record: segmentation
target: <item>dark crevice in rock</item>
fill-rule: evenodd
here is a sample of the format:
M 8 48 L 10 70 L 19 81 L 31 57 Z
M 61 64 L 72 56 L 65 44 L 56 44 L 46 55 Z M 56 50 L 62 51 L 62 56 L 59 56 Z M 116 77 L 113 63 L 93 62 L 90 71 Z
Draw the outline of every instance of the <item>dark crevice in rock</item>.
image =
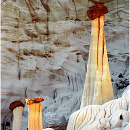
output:
M 73 21 L 80 21 L 82 20 L 77 18 Z
M 16 54 L 16 58 L 18 56 L 18 52 L 12 48 L 7 48 L 9 52 L 10 51 L 12 53 Z
M 25 98 L 27 98 L 27 86 L 25 89 Z
M 80 76 L 80 82 L 81 80 L 82 89 L 84 87 L 83 84 L 84 86 L 82 78 Z
M 20 52 L 19 39 L 19 29 L 20 27 L 19 22 L 21 21 L 17 20 L 18 24 L 18 31 L 17 35 L 18 43 L 18 79 L 20 80 L 21 79 L 21 75 L 20 64 Z M 20 10 L 19 12 L 19 20 L 20 18 Z
M 4 127 L 6 127 L 6 123 L 9 119 L 8 115 L 6 115 L 3 120 L 3 123 L 1 123 L 3 127 L 3 130 L 7 129 Z
M 120 120 L 123 120 L 123 116 L 121 114 L 120 116 Z
M 118 0 L 117 1 L 117 16 L 119 17 L 119 21 L 123 20 L 122 19 L 119 14 L 118 11 L 118 7 L 119 3 L 118 5 Z
M 128 56 L 125 63 L 126 67 L 126 68 L 123 74 L 124 75 L 128 74 L 127 73 L 128 70 L 129 72 L 129 58 Z
M 129 85 L 129 80 L 126 76 L 121 73 L 118 75 L 118 79 L 116 81 L 117 89 L 120 89 L 118 90 L 125 88 Z
M 77 77 L 75 77 L 75 81 L 77 90 L 78 93 L 78 84 Z
M 36 22 L 40 21 L 41 21 L 41 20 L 36 13 L 35 10 L 32 5 L 30 0 L 25 0 L 27 6 L 29 10 L 29 12 L 32 18 L 32 21 L 38 21 Z
M 54 98 L 54 101 L 57 96 L 57 91 L 56 88 L 53 92 L 53 100 Z
M 75 9 L 76 17 L 75 21 L 80 21 L 82 20 L 78 19 L 77 12 L 76 3 L 75 5 L 75 0 L 72 0 L 72 1 L 74 4 Z
M 52 80 L 55 79 L 56 79 L 56 78 L 55 74 L 51 74 L 48 78 Z
M 51 11 L 49 5 L 44 3 L 43 4 L 43 0 L 39 0 L 41 1 L 41 3 L 46 11 L 47 12 L 49 13 Z M 47 2 L 48 2 L 48 1 L 47 0 Z
M 58 69 L 54 70 L 56 69 L 50 69 L 49 71 L 55 74 L 61 76 L 59 75 L 64 76 L 64 70 L 60 68 Z
M 85 62 L 85 70 L 87 74 L 87 62 Z
M 51 10 L 50 9 L 50 8 L 48 4 L 48 0 L 47 0 L 47 4 L 43 3 L 43 0 L 40 0 L 42 5 L 45 10 L 46 10 L 47 14 L 46 27 L 47 27 L 46 30 L 47 30 L 45 35 L 47 36 L 47 42 L 49 40 L 48 35 L 49 37 L 49 24 L 48 26 L 49 18 L 49 14 Z
M 74 91 L 74 85 L 73 76 L 71 76 L 72 85 L 73 89 L 73 93 Z
M 72 46 L 68 43 L 62 43 L 57 40 L 54 42 L 54 45 L 57 47 L 69 47 Z
M 59 1 L 57 1 L 62 8 L 63 8 L 67 15 L 66 20 L 70 19 L 69 18 L 69 8 L 67 7 L 67 3 L 65 1 L 63 6 Z
M 77 57 L 77 63 L 80 62 L 78 58 L 78 54 Z
M 32 56 L 37 56 L 45 58 L 51 57 L 53 56 L 47 53 L 44 54 L 38 50 L 33 50 L 35 49 L 29 50 L 24 49 L 23 51 L 23 55 L 29 56 L 34 55 Z
M 19 40 L 19 43 L 23 42 L 27 42 L 31 40 L 30 39 L 28 40 Z M 10 41 L 13 43 L 17 43 L 17 41 Z
M 32 37 L 36 38 L 38 37 L 38 36 L 34 34 L 26 33 L 28 37 L 34 38 Z
M 70 86 L 70 79 L 68 75 L 67 76 L 69 84 Z
M 5 0 L 3 0 L 1 4 L 1 6 L 4 2 L 8 2 Z
M 18 78 L 20 81 L 21 77 L 21 71 L 19 69 L 18 74 Z

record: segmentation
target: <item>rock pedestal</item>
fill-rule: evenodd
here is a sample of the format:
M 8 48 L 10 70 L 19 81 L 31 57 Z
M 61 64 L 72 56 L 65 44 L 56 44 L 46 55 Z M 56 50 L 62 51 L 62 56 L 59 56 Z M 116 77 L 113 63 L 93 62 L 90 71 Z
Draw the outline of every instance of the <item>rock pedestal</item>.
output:
M 20 130 L 22 130 L 22 117 L 23 107 L 21 106 L 16 108 L 13 110 L 13 117 L 14 121 L 13 119 L 13 125 L 12 130 L 17 130 L 15 129 Z
M 92 21 L 91 40 L 90 47 L 89 58 L 87 67 L 87 71 L 85 83 L 84 88 L 81 105 L 81 108 L 87 106 L 87 105 L 98 104 L 102 104 L 110 100 L 114 99 L 112 84 L 111 79 L 109 68 L 107 53 L 105 38 L 104 31 L 104 23 L 105 15 L 101 16 L 100 17 L 93 20 Z
M 42 118 L 41 103 L 40 102 L 44 100 L 38 100 L 41 98 L 34 98 L 32 99 L 26 99 L 26 102 L 29 108 L 29 115 L 28 126 L 29 130 L 43 130 Z

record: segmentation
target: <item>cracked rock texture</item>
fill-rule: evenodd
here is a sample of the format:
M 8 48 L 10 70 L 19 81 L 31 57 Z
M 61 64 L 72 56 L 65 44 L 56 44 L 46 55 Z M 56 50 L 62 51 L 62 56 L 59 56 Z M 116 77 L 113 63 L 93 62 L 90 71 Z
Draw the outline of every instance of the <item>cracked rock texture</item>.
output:
M 12 126 L 12 112 L 8 108 L 10 103 L 16 100 L 19 100 L 25 103 L 25 98 L 32 98 L 40 96 L 44 98 L 44 102 L 41 103 L 43 116 L 43 127 L 45 128 L 54 125 L 64 124 L 69 118 L 71 113 L 79 109 L 85 80 L 86 71 L 90 41 L 91 23 L 86 14 L 87 10 L 94 4 L 92 1 L 84 0 L 24 0 L 3 0 L 1 3 L 1 82 L 1 111 L 2 115 L 1 122 L 2 128 L 5 122 L 10 122 Z M 129 60 L 128 55 L 129 51 L 128 24 L 129 12 L 128 14 L 129 6 L 129 0 L 110 0 L 105 3 L 109 11 L 105 16 L 105 35 L 110 71 L 114 89 L 117 94 L 117 91 L 115 83 L 119 74 L 122 73 L 127 77 L 129 76 Z M 23 113 L 23 130 L 26 130 L 28 126 L 28 108 L 26 104 Z
M 129 93 L 130 95 L 130 89 L 126 91 L 121 98 L 114 100 L 112 100 L 102 105 L 89 105 L 85 107 L 84 107 L 79 110 L 75 112 L 71 115 L 68 123 L 67 130 L 105 130 L 103 129 L 110 130 L 128 130 L 129 126 L 130 106 L 130 98 Z

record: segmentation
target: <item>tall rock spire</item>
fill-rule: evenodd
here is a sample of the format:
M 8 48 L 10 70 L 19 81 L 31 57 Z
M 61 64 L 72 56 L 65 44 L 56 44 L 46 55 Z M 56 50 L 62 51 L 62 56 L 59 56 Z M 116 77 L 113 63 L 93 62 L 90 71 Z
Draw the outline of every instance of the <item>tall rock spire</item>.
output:
M 104 15 L 101 13 L 102 9 L 101 10 L 102 6 L 103 6 L 103 8 L 104 13 L 108 12 L 104 10 L 105 5 L 99 4 L 96 5 L 92 6 L 90 12 L 88 12 L 91 20 L 92 18 L 92 22 L 91 39 L 90 44 L 89 57 L 88 61 L 86 77 L 83 94 L 82 97 L 81 108 L 86 106 L 89 105 L 95 105 L 100 104 L 100 105 L 110 100 L 114 99 L 113 91 L 110 73 L 109 68 L 107 53 L 105 38 L 104 31 L 104 23 L 105 15 Z M 95 13 L 93 12 L 101 12 L 96 15 L 98 16 L 91 16 Z

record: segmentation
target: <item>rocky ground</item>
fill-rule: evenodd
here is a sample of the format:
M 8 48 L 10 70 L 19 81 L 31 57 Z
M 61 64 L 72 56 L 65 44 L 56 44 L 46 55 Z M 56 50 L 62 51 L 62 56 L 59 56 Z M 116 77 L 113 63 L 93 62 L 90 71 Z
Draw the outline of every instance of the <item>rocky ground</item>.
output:
M 49 127 L 52 128 L 55 130 L 66 130 L 67 128 L 67 126 L 68 122 L 64 123 L 66 124 L 62 124 L 57 126 L 53 126 Z
M 42 102 L 43 124 L 44 128 L 56 125 L 63 124 L 68 121 L 71 113 L 79 109 L 84 85 L 89 51 L 91 27 L 91 23 L 86 14 L 89 7 L 95 3 L 87 0 L 82 1 L 76 0 L 29 0 L 5 0 L 1 2 L 1 82 L 1 110 L 2 116 L 1 123 L 2 127 L 5 122 L 12 122 L 12 111 L 9 110 L 10 103 L 16 100 L 21 100 L 24 104 L 26 98 L 43 97 L 45 102 Z M 114 93 L 116 99 L 120 96 L 122 92 L 117 90 L 119 77 L 121 72 L 127 80 L 129 76 L 129 34 L 128 36 L 129 28 L 128 14 L 129 6 L 129 0 L 111 0 L 104 4 L 108 7 L 109 12 L 105 16 L 105 33 L 109 62 L 110 71 L 113 84 Z M 26 104 L 23 113 L 23 130 L 26 130 L 28 125 L 27 121 L 28 119 L 28 107 Z

